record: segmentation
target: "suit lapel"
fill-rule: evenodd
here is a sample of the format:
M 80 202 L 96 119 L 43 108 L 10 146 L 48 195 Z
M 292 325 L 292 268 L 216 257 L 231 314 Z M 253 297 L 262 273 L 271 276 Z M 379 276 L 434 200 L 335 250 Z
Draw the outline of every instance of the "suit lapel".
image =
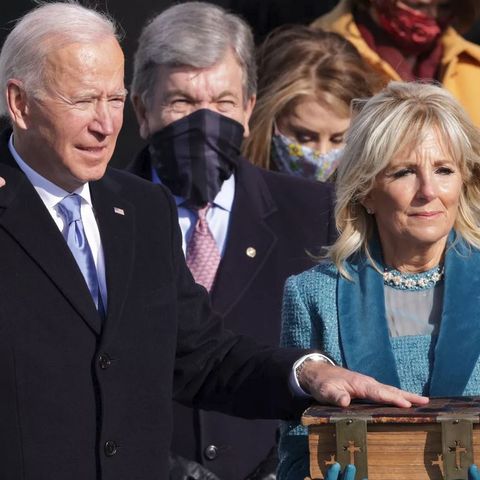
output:
M 256 276 L 268 259 L 277 241 L 277 237 L 268 224 L 268 219 L 276 210 L 276 206 L 267 186 L 258 172 L 246 160 L 241 159 L 235 175 L 235 195 L 231 213 L 226 246 L 222 260 L 220 264 L 212 294 L 212 301 L 214 309 L 222 315 L 226 316 L 241 299 Z
M 383 277 L 366 261 L 359 259 L 358 263 L 347 264 L 348 271 L 353 280 L 347 280 L 339 275 L 337 286 L 337 304 L 340 339 L 343 354 L 347 368 L 373 377 L 383 383 L 400 387 L 399 379 L 386 321 L 385 303 L 383 289 Z
M 119 188 L 118 184 L 107 175 L 101 181 L 90 183 L 93 204 L 101 238 L 105 261 L 107 293 L 108 298 L 107 305 L 107 313 L 105 323 L 105 333 L 107 337 L 113 334 L 122 312 L 127 293 L 129 289 L 134 259 L 134 236 L 135 214 L 132 204 L 124 200 L 118 192 Z
M 445 262 L 445 281 L 443 310 L 438 339 L 435 348 L 434 361 L 429 392 L 431 396 L 461 396 L 479 359 L 480 349 L 479 308 L 480 304 L 480 252 L 466 247 L 462 240 L 452 247 L 448 249 Z
M 101 322 L 98 314 L 82 275 L 66 243 L 42 201 L 29 181 L 16 165 L 3 144 L 2 149 L 2 161 L 7 160 L 7 164 L 0 164 L 0 175 L 6 179 L 6 186 L 0 189 L 0 227 L 10 234 L 58 288 L 91 329 L 98 334 L 101 328 Z

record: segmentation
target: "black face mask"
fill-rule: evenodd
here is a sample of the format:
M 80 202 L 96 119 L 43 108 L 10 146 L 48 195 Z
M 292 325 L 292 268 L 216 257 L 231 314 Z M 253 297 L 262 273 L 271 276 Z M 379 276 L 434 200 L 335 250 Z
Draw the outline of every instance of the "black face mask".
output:
M 207 109 L 202 109 L 170 124 L 151 136 L 149 149 L 153 164 L 163 184 L 167 186 L 174 195 L 184 197 L 193 208 L 200 208 L 213 201 L 225 180 L 230 177 L 237 165 L 244 131 L 243 126 L 236 121 Z

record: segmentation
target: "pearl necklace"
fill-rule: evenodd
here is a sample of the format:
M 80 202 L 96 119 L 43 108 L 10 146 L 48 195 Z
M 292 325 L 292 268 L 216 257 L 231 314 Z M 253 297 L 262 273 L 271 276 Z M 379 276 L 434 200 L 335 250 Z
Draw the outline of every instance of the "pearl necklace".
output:
M 425 272 L 409 274 L 403 273 L 395 269 L 386 269 L 383 273 L 384 284 L 390 287 L 403 290 L 421 290 L 433 288 L 444 276 L 444 267 L 439 265 L 438 266 Z

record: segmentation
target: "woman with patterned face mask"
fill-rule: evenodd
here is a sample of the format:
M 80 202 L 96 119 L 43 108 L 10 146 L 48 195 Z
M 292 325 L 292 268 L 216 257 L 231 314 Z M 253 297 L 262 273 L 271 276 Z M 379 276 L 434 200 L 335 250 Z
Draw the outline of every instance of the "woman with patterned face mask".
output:
M 257 103 L 250 122 L 251 132 L 244 145 L 244 155 L 258 166 L 290 174 L 325 181 L 332 175 L 341 158 L 344 135 L 350 123 L 350 101 L 355 98 L 371 96 L 380 86 L 379 78 L 363 61 L 353 46 L 338 35 L 300 26 L 279 28 L 271 34 L 260 48 L 258 56 L 259 78 Z
M 329 13 L 314 21 L 312 27 L 327 30 L 338 33 L 351 42 L 370 65 L 389 80 L 431 80 L 441 82 L 460 102 L 476 125 L 480 127 L 480 97 L 477 92 L 480 81 L 480 46 L 467 41 L 460 35 L 471 27 L 480 14 L 480 2 L 476 0 L 340 0 L 337 6 Z

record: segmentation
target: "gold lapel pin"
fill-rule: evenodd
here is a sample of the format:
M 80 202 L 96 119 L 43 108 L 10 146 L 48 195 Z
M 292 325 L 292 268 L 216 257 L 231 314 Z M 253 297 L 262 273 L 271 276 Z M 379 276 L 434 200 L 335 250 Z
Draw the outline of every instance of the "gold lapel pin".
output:
M 256 255 L 256 249 L 253 247 L 248 247 L 246 250 L 246 255 L 251 258 L 254 258 Z

